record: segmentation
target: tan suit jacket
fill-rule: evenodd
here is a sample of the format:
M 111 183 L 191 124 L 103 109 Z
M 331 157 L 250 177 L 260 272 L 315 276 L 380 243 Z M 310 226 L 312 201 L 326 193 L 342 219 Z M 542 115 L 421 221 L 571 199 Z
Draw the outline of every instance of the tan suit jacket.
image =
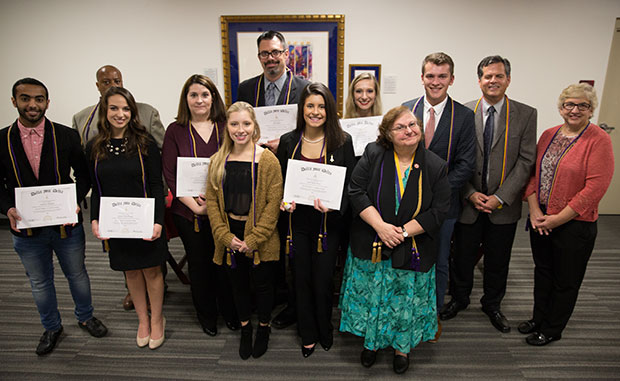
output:
M 150 105 L 143 103 L 137 103 L 138 113 L 140 121 L 146 128 L 148 132 L 152 135 L 156 142 L 158 147 L 161 149 L 165 132 L 165 130 L 160 118 L 158 111 Z M 98 134 L 98 114 L 99 110 L 96 110 L 89 125 L 87 126 L 88 121 L 92 112 L 97 105 L 92 105 L 82 110 L 73 116 L 72 121 L 72 127 L 78 131 L 82 139 L 82 145 L 85 148 L 87 142 Z

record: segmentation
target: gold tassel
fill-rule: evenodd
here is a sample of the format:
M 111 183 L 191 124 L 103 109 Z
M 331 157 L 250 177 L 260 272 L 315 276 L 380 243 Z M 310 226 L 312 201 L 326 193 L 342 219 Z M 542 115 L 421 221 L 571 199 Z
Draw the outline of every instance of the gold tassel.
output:
M 376 263 L 380 262 L 381 254 L 381 243 L 375 241 L 374 243 L 373 241 L 372 257 L 371 261 L 372 263 Z
M 253 264 L 255 265 L 259 265 L 260 263 L 260 258 L 258 254 L 258 251 L 255 250 L 253 253 Z
M 67 232 L 65 226 L 62 226 L 61 224 L 60 229 L 60 238 L 63 239 L 67 238 Z
M 323 252 L 322 243 L 323 234 L 319 234 L 318 239 L 317 249 L 317 253 L 321 253 Z
M 200 232 L 200 229 L 198 221 L 198 218 L 195 214 L 194 217 L 194 232 Z
M 109 252 L 110 250 L 109 244 L 108 240 L 105 240 L 104 243 L 104 250 L 105 252 Z
M 290 254 L 290 247 L 291 237 L 289 236 L 287 236 L 285 250 L 285 254 L 288 255 Z
M 382 242 L 379 242 L 378 244 L 377 261 L 378 262 L 380 262 L 382 258 Z
M 32 229 L 28 228 L 26 231 L 27 236 L 32 236 L 33 234 L 33 233 Z
M 228 266 L 231 266 L 232 262 L 231 257 L 231 253 L 229 249 L 226 250 L 227 255 L 226 262 Z

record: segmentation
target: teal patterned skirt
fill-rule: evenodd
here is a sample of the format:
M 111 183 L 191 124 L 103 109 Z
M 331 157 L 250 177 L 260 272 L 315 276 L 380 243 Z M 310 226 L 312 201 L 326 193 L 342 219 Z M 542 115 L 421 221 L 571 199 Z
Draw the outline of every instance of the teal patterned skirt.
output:
M 433 339 L 437 330 L 436 292 L 435 281 L 435 266 L 425 273 L 392 268 L 391 259 L 377 263 L 353 257 L 349 247 L 344 273 L 340 300 L 341 318 L 340 331 L 354 334 L 365 338 L 364 347 L 371 350 L 392 347 L 404 353 L 410 352 L 418 343 Z

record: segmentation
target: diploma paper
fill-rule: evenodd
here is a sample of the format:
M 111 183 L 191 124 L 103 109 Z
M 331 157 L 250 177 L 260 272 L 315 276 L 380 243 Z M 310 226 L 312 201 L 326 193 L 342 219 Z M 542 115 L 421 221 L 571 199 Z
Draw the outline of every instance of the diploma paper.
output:
M 99 236 L 107 238 L 151 238 L 153 233 L 154 217 L 154 198 L 107 197 L 101 197 L 100 202 L 99 225 Z
M 261 134 L 261 138 L 258 142 L 263 143 L 275 139 L 279 139 L 281 135 L 286 133 L 295 129 L 296 125 L 297 111 L 298 106 L 296 105 L 285 105 L 258 107 L 254 108 L 256 118 L 260 128 Z
M 313 206 L 315 199 L 319 198 L 324 206 L 333 210 L 339 210 L 341 202 L 346 174 L 346 167 L 308 162 L 299 160 L 289 159 L 287 169 L 283 200 L 289 203 L 293 201 L 297 204 L 301 204 Z
M 182 197 L 186 196 L 195 197 L 205 193 L 210 158 L 178 157 L 177 161 L 176 197 Z
M 74 183 L 57 185 L 25 187 L 15 188 L 15 206 L 17 211 L 21 218 L 17 223 L 17 228 L 21 229 L 48 226 L 61 225 L 67 223 L 78 223 L 78 217 L 76 213 L 77 206 L 76 187 Z
M 378 128 L 382 120 L 383 116 L 375 116 L 373 117 L 369 117 L 346 119 L 341 119 L 340 124 L 343 130 L 351 135 L 355 154 L 357 157 L 362 155 L 367 144 L 376 141 L 378 134 Z

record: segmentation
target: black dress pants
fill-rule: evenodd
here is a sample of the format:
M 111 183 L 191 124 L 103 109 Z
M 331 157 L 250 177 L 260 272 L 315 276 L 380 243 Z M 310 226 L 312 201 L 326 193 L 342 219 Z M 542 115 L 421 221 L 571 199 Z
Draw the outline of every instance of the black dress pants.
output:
M 200 232 L 194 232 L 194 221 L 189 221 L 183 217 L 175 214 L 173 218 L 187 255 L 189 278 L 191 282 L 191 288 L 192 298 L 199 322 L 203 328 L 215 326 L 217 322 L 218 308 L 225 320 L 229 322 L 238 322 L 237 313 L 233 302 L 230 281 L 223 267 L 213 262 L 214 244 L 210 225 L 207 219 L 203 220 Z
M 277 262 L 271 261 L 261 262 L 254 267 L 252 258 L 246 257 L 245 253 L 235 253 L 235 267 L 225 266 L 231 280 L 234 300 L 240 321 L 246 321 L 250 320 L 252 309 L 252 305 L 251 301 L 253 288 L 255 293 L 258 318 L 261 323 L 269 323 L 271 319 L 271 311 L 273 307 L 274 295 L 274 286 L 275 266 Z M 244 234 L 245 222 L 234 220 L 229 217 L 229 225 L 232 233 L 241 240 L 244 240 Z
M 547 336 L 559 337 L 568 322 L 576 304 L 580 287 L 584 277 L 588 261 L 592 253 L 597 233 L 597 223 L 572 220 L 556 228 L 548 235 L 541 235 L 533 229 L 530 230 L 531 246 L 535 265 L 534 280 L 534 300 L 533 319 L 540 327 L 540 331 Z
M 327 343 L 331 341 L 333 333 L 332 316 L 332 311 L 334 279 L 334 272 L 340 236 L 340 211 L 328 212 L 327 233 L 327 251 L 317 252 L 318 235 L 323 222 L 323 215 L 312 207 L 299 204 L 293 214 L 293 232 L 295 279 L 295 288 L 296 292 L 298 328 L 302 341 L 302 345 L 310 345 L 319 341 Z
M 481 300 L 482 307 L 485 312 L 492 312 L 500 309 L 501 302 L 505 294 L 511 251 L 516 231 L 517 223 L 505 224 L 495 224 L 491 222 L 488 215 L 484 213 L 480 213 L 476 221 L 472 224 L 455 223 L 455 249 L 451 271 L 453 284 L 452 293 L 456 301 L 464 305 L 468 305 L 474 279 L 474 269 L 480 248 L 484 252 L 483 296 Z

